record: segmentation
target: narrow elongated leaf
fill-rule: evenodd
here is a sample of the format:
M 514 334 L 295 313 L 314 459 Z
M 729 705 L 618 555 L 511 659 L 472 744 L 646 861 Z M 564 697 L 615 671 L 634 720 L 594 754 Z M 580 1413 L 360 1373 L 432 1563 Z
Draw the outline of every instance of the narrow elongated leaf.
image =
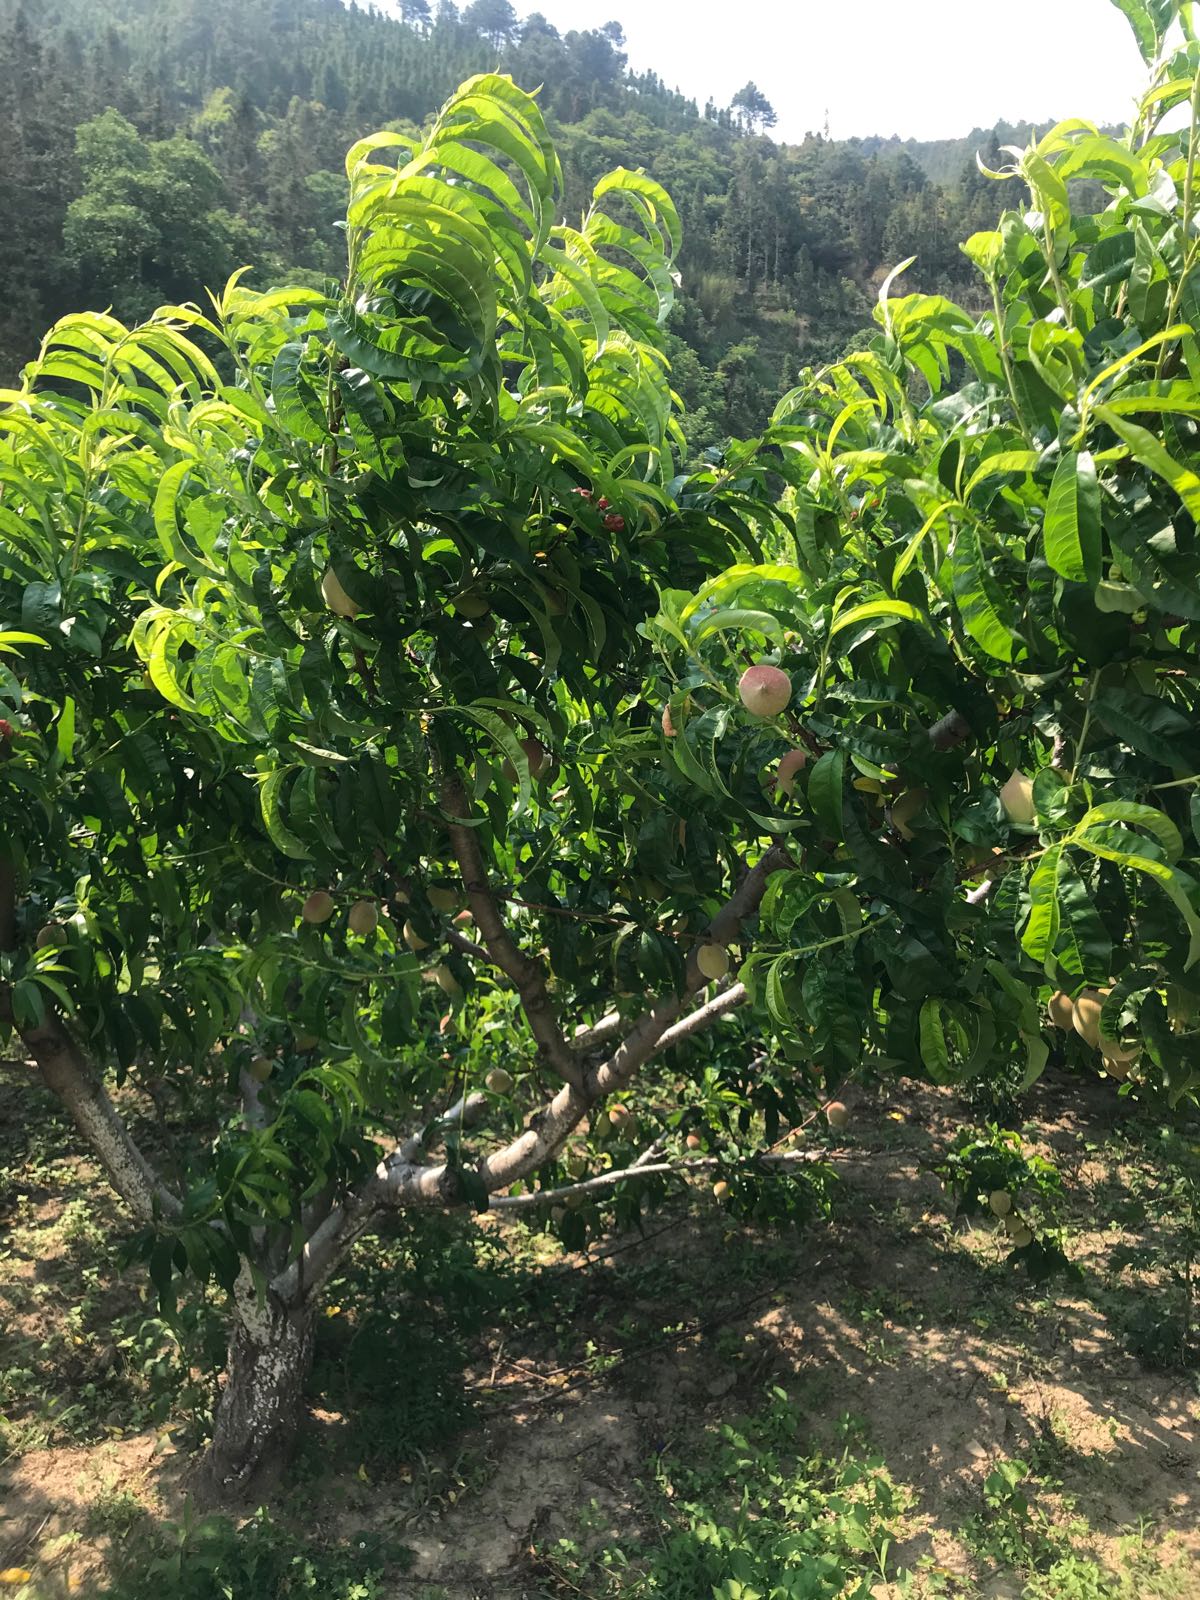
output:
M 954 595 L 966 631 L 988 654 L 1006 662 L 1012 661 L 1020 640 L 1004 619 L 999 588 L 986 566 L 975 529 L 962 526 L 956 535 L 951 554 L 951 564 Z
M 310 853 L 305 845 L 289 828 L 284 817 L 283 806 L 284 787 L 290 777 L 301 768 L 282 768 L 269 773 L 262 780 L 259 793 L 260 807 L 264 824 L 273 843 L 286 855 L 294 859 L 309 859 Z
M 1195 881 L 1170 866 L 1164 861 L 1146 854 L 1144 844 L 1136 835 L 1116 827 L 1102 826 L 1084 830 L 1074 836 L 1073 842 L 1097 856 L 1129 870 L 1139 872 L 1157 883 L 1176 908 L 1188 931 L 1190 944 L 1186 965 L 1189 969 L 1200 957 L 1200 917 L 1192 903 L 1192 896 L 1197 893 L 1198 887 Z
M 843 838 L 843 813 L 844 753 L 838 749 L 828 752 L 817 761 L 810 774 L 807 791 L 809 803 L 818 819 L 829 831 L 835 842 Z
M 951 1066 L 950 1053 L 945 1031 L 941 1001 L 931 997 L 922 1004 L 919 1022 L 920 1045 L 922 1062 L 936 1084 L 945 1084 L 951 1082 L 954 1076 Z
M 1029 956 L 1040 965 L 1048 964 L 1057 943 L 1060 927 L 1059 892 L 1059 876 L 1065 846 L 1060 842 L 1048 850 L 1035 869 L 1029 883 L 1030 911 L 1021 939 L 1022 947 Z
M 1094 407 L 1094 414 L 1106 423 L 1128 446 L 1135 459 L 1153 473 L 1165 481 L 1180 498 L 1192 516 L 1200 521 L 1200 477 L 1191 467 L 1187 467 L 1172 457 L 1160 440 L 1151 432 L 1102 405 Z
M 1183 840 L 1175 824 L 1164 814 L 1153 807 L 1132 802 L 1116 801 L 1103 803 L 1089 810 L 1078 826 L 1081 830 L 1097 824 L 1124 823 L 1147 830 L 1162 847 L 1166 860 L 1173 864 L 1181 858 L 1183 853 Z
M 1143 0 L 1112 0 L 1113 4 L 1124 14 L 1129 23 L 1142 56 L 1147 65 L 1153 63 L 1157 50 L 1157 36 L 1151 16 Z
M 1057 959 L 1067 973 L 1093 986 L 1107 983 L 1113 960 L 1112 942 L 1081 875 L 1069 857 L 1064 855 L 1058 867 L 1058 903 L 1060 922 L 1060 936 L 1056 949 Z
M 829 631 L 831 638 L 848 628 L 865 621 L 877 618 L 891 618 L 919 622 L 925 621 L 923 614 L 914 606 L 907 602 L 890 599 L 884 599 L 863 603 L 840 614 Z
M 1046 558 L 1052 568 L 1066 579 L 1095 586 L 1101 578 L 1101 522 L 1100 489 L 1093 457 L 1089 452 L 1068 451 L 1060 459 L 1051 488 L 1044 523 L 1044 538 Z
M 1166 767 L 1190 763 L 1200 752 L 1200 740 L 1193 720 L 1166 702 L 1133 689 L 1112 689 L 1101 691 L 1093 700 L 1093 715 L 1124 744 Z

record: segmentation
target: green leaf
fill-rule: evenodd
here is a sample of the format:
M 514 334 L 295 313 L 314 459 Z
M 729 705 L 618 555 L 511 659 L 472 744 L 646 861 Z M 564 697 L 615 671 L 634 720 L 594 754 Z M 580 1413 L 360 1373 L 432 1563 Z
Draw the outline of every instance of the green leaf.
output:
M 1101 526 L 1100 489 L 1093 457 L 1089 452 L 1068 451 L 1060 459 L 1051 487 L 1044 523 L 1044 539 L 1046 558 L 1052 568 L 1066 579 L 1095 586 L 1101 578 Z
M 45 648 L 50 648 L 47 640 L 35 634 L 17 630 L 0 631 L 0 653 L 6 653 L 19 656 L 21 652 L 18 646 L 31 644 Z
M 287 856 L 293 859 L 311 859 L 310 852 L 304 844 L 288 827 L 283 814 L 283 791 L 288 778 L 304 769 L 296 767 L 285 767 L 266 774 L 260 781 L 259 802 L 264 824 L 273 843 Z
M 1064 844 L 1060 843 L 1049 848 L 1035 869 L 1029 882 L 1030 911 L 1021 939 L 1022 947 L 1032 960 L 1043 966 L 1048 964 L 1056 946 L 1060 929 L 1059 892 L 1059 875 L 1063 864 Z
M 929 998 L 922 1004 L 919 1021 L 920 1052 L 922 1061 L 934 1083 L 945 1084 L 953 1081 L 949 1047 L 946 1038 L 941 1001 L 936 998 Z
M 966 631 L 989 655 L 1010 663 L 1021 641 L 1006 622 L 1002 612 L 1003 602 L 1000 591 L 984 560 L 976 531 L 970 527 L 961 527 L 956 535 L 951 553 L 951 565 L 954 596 Z
M 1137 461 L 1166 482 L 1178 496 L 1194 518 L 1200 519 L 1200 478 L 1195 471 L 1174 459 L 1155 435 L 1148 430 L 1129 421 L 1104 405 L 1098 405 L 1093 408 L 1095 416 L 1106 423 L 1129 447 L 1132 454 Z
M 1132 268 L 1136 246 L 1133 234 L 1123 228 L 1099 241 L 1086 256 L 1080 285 L 1083 290 L 1095 290 L 1127 279 Z
M 1134 34 L 1136 42 L 1145 62 L 1149 65 L 1153 62 L 1157 53 L 1158 39 L 1151 17 L 1143 0 L 1112 0 L 1112 2 L 1126 17 Z
M 1190 764 L 1200 752 L 1200 741 L 1194 720 L 1165 701 L 1130 688 L 1113 688 L 1100 691 L 1093 700 L 1093 715 L 1125 745 L 1165 767 L 1173 768 L 1182 764 Z
M 1104 803 L 1090 809 L 1079 824 L 1081 830 L 1091 826 L 1113 822 L 1130 824 L 1148 831 L 1162 847 L 1166 860 L 1173 864 L 1182 858 L 1183 852 L 1183 840 L 1176 826 L 1165 814 L 1153 807 L 1132 802 L 1117 801 Z
M 1068 856 L 1063 856 L 1058 869 L 1058 904 L 1060 920 L 1060 936 L 1055 953 L 1060 964 L 1068 974 L 1094 986 L 1107 983 L 1113 960 L 1112 942 L 1081 875 Z
M 810 772 L 807 790 L 808 800 L 813 812 L 835 841 L 840 842 L 843 837 L 844 752 L 839 748 L 825 753 L 814 765 Z
M 831 638 L 848 628 L 867 620 L 885 617 L 924 623 L 925 619 L 923 613 L 911 604 L 899 600 L 883 599 L 860 604 L 839 615 L 830 630 Z
M 718 632 L 731 630 L 757 633 L 778 644 L 783 644 L 784 630 L 777 618 L 763 611 L 735 609 L 721 609 L 707 616 L 696 630 L 694 638 L 697 644 Z
M 1189 968 L 1200 959 L 1200 919 L 1190 897 L 1197 892 L 1196 882 L 1163 861 L 1145 854 L 1144 842 L 1126 830 L 1109 826 L 1087 828 L 1073 836 L 1073 843 L 1101 858 L 1144 875 L 1157 883 L 1178 911 L 1189 935 L 1190 945 L 1185 967 Z

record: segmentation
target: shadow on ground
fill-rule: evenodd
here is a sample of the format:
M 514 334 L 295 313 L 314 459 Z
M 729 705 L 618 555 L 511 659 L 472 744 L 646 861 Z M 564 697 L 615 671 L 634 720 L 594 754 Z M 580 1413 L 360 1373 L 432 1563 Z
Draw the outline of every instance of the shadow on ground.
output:
M 543 1236 L 502 1228 L 493 1218 L 392 1234 L 366 1245 L 354 1274 L 333 1286 L 313 1380 L 313 1415 L 280 1519 L 326 1548 L 412 1549 L 415 1565 L 378 1591 L 405 1600 L 544 1600 L 571 1592 L 546 1580 L 538 1552 L 559 1538 L 633 1540 L 645 1529 L 644 1476 L 656 1457 L 687 1457 L 700 1431 L 760 1406 L 773 1385 L 787 1390 L 818 1443 L 835 1444 L 838 1418 L 854 1416 L 895 1479 L 917 1496 L 892 1560 L 945 1576 L 913 1594 L 1020 1595 L 1021 1577 L 991 1567 L 963 1531 L 983 1514 L 982 1482 L 998 1461 L 1024 1460 L 1037 1486 L 1037 1508 L 1081 1554 L 1115 1566 L 1120 1538 L 1142 1523 L 1144 1541 L 1182 1557 L 1173 1597 L 1200 1596 L 1200 1454 L 1196 1372 L 1143 1370 L 1116 1335 L 1121 1313 L 1163 1287 L 1113 1271 L 1114 1251 L 1150 1236 L 1143 1217 L 1117 1200 L 1142 1147 L 1110 1086 L 1068 1081 L 1048 1086 L 1029 1120 L 1069 1180 L 1068 1252 L 1083 1271 L 1082 1285 L 1034 1285 L 1010 1264 L 998 1235 L 954 1221 L 931 1167 L 964 1119 L 950 1095 L 909 1085 L 857 1111 L 854 1135 L 836 1162 L 841 1181 L 834 1222 L 792 1233 L 740 1226 L 717 1206 L 674 1201 L 647 1219 L 644 1234 L 612 1238 L 590 1255 L 565 1255 Z M 94 1585 L 125 1515 L 178 1516 L 183 1456 L 165 1453 L 160 1430 L 126 1431 L 106 1441 L 28 1450 L 0 1464 L 0 1567 L 47 1565 L 66 1552 Z M 26 1270 L 39 1240 L 27 1225 L 3 1272 Z M 24 1195 L 26 1223 L 43 1201 Z

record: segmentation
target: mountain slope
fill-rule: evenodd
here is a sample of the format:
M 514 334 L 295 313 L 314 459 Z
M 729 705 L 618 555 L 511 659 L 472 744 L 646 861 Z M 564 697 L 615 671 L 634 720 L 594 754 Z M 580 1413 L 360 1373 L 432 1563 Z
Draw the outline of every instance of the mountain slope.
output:
M 677 381 L 694 411 L 693 435 L 701 445 L 756 427 L 774 395 L 805 365 L 833 357 L 868 320 L 875 287 L 890 263 L 916 253 L 911 286 L 952 291 L 968 279 L 956 242 L 994 217 L 999 198 L 971 163 L 938 184 L 921 167 L 936 160 L 934 146 L 815 138 L 788 147 L 738 129 L 731 111 L 696 107 L 653 74 L 628 72 L 618 26 L 561 35 L 536 14 L 507 36 L 484 37 L 443 0 L 432 23 L 420 27 L 330 0 L 0 0 L 0 82 L 23 88 L 0 101 L 0 139 L 9 156 L 0 175 L 0 211 L 14 220 L 0 239 L 0 266 L 10 290 L 0 316 L 0 375 L 31 354 L 46 322 L 71 308 L 112 306 L 121 316 L 140 316 L 166 299 L 195 298 L 238 266 L 254 261 L 259 283 L 298 274 L 318 283 L 340 271 L 343 150 L 356 138 L 385 125 L 419 125 L 471 73 L 498 67 L 526 86 L 538 84 L 564 158 L 566 213 L 577 212 L 597 175 L 615 165 L 643 166 L 671 190 L 685 225 L 682 301 L 674 325 Z M 951 140 L 936 149 L 937 170 L 950 174 L 959 153 Z

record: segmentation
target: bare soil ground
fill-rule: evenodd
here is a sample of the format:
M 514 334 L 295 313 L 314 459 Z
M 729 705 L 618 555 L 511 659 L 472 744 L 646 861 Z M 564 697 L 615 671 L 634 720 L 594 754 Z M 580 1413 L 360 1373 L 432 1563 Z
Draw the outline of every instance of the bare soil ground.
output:
M 1120 1573 L 1135 1553 L 1149 1579 L 1127 1591 L 1190 1600 L 1200 1597 L 1200 1387 L 1195 1369 L 1146 1370 L 1121 1335 L 1131 1312 L 1172 1292 L 1155 1270 L 1118 1270 L 1122 1252 L 1156 1243 L 1142 1203 L 1159 1179 L 1110 1084 L 1047 1087 L 1026 1128 L 1030 1144 L 1058 1162 L 1067 1181 L 1066 1246 L 1084 1281 L 1035 1285 L 1009 1263 L 996 1231 L 955 1221 L 931 1167 L 966 1118 L 952 1094 L 911 1085 L 859 1105 L 836 1167 L 842 1181 L 833 1220 L 790 1235 L 742 1226 L 702 1194 L 670 1202 L 646 1221 L 644 1235 L 614 1236 L 585 1257 L 565 1255 L 549 1238 L 484 1219 L 492 1255 L 519 1261 L 510 1309 L 480 1316 L 444 1373 L 415 1355 L 409 1385 L 452 1386 L 466 1420 L 425 1430 L 420 1448 L 405 1447 L 412 1411 L 396 1412 L 398 1436 L 382 1451 L 376 1423 L 405 1367 L 381 1367 L 373 1391 L 346 1396 L 325 1380 L 284 1514 L 309 1533 L 388 1535 L 414 1551 L 414 1565 L 385 1591 L 399 1600 L 538 1600 L 570 1594 L 540 1556 L 560 1538 L 622 1542 L 641 1529 L 640 1479 L 657 1457 L 686 1455 L 703 1429 L 754 1410 L 773 1384 L 785 1388 L 821 1443 L 848 1412 L 912 1499 L 890 1562 L 913 1573 L 906 1590 L 880 1583 L 878 1595 L 1021 1596 L 1026 1577 L 987 1542 L 982 1483 L 997 1461 L 1030 1463 L 1036 1514 L 1062 1546 Z M 121 1275 L 103 1249 L 121 1225 L 88 1165 L 21 1142 L 10 1084 L 0 1131 L 15 1137 L 0 1195 L 0 1565 L 68 1576 L 86 1593 L 100 1584 L 113 1549 L 141 1511 L 176 1518 L 182 1513 L 185 1455 L 170 1438 L 185 1393 L 136 1269 Z M 358 1309 L 335 1304 L 328 1319 L 329 1371 L 352 1368 Z

